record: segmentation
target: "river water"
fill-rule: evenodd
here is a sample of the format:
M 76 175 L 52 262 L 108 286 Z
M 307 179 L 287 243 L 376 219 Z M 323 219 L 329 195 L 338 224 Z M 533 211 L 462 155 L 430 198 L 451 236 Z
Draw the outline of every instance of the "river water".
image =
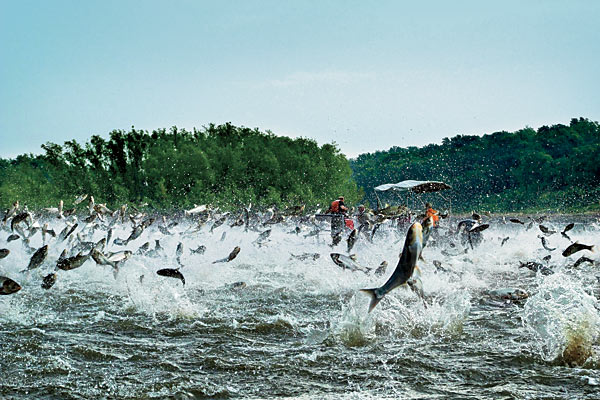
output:
M 111 267 L 97 265 L 91 259 L 78 269 L 58 272 L 57 282 L 49 291 L 40 288 L 41 279 L 52 270 L 64 246 L 52 239 L 45 265 L 27 274 L 21 273 L 31 258 L 19 240 L 6 243 L 8 231 L 0 231 L 0 247 L 12 251 L 0 264 L 0 275 L 10 277 L 22 285 L 21 292 L 0 298 L 0 398 L 14 399 L 165 398 L 230 398 L 351 399 L 376 398 L 423 399 L 587 399 L 600 398 L 600 359 L 599 266 L 588 263 L 572 268 L 574 261 L 583 255 L 599 262 L 598 252 L 582 251 L 565 258 L 560 253 L 571 243 L 558 233 L 546 238 L 553 251 L 543 249 L 538 228 L 492 220 L 481 245 L 464 254 L 454 236 L 446 237 L 442 226 L 440 237 L 423 250 L 425 261 L 420 263 L 426 303 L 404 286 L 390 293 L 371 313 L 367 313 L 369 298 L 358 289 L 381 286 L 395 269 L 406 231 L 382 226 L 371 243 L 363 238 L 353 248 L 359 264 L 375 269 L 384 259 L 390 264 L 383 277 L 340 269 L 329 257 L 330 252 L 346 252 L 346 241 L 331 249 L 329 233 L 305 237 L 313 228 L 306 226 L 296 235 L 294 223 L 274 225 L 268 242 L 260 246 L 254 243 L 260 232 L 224 225 L 210 232 L 210 224 L 191 234 L 192 222 L 180 222 L 167 237 L 153 226 L 125 247 L 110 244 L 108 251 L 136 250 L 145 242 L 160 239 L 165 252 L 159 257 L 133 255 L 114 278 Z M 585 244 L 600 245 L 596 218 L 580 219 L 568 236 Z M 176 246 L 183 242 L 182 271 L 186 281 L 156 275 L 158 268 L 177 268 Z M 521 288 L 531 295 L 525 300 L 515 303 L 494 295 L 494 289 Z M 548 275 L 518 267 L 529 260 L 546 264 L 554 273 Z M 242 249 L 232 262 L 211 264 L 227 256 L 236 245 Z M 113 237 L 126 238 L 131 230 L 129 223 L 115 230 Z M 317 252 L 320 258 L 301 261 L 290 255 Z M 569 219 L 544 223 L 560 231 Z M 32 248 L 42 246 L 39 233 L 30 240 Z M 189 252 L 201 244 L 207 246 L 204 255 Z M 88 237 L 96 241 L 107 234 L 99 230 Z M 53 220 L 57 233 L 65 226 L 63 221 Z M 433 261 L 440 261 L 442 270 L 435 267 Z M 541 259 L 550 253 L 551 258 L 547 263 Z

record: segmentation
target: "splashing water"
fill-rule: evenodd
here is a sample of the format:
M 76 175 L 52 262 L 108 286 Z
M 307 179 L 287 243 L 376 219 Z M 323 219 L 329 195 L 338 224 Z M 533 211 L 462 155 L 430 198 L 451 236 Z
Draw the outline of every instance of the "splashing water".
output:
M 24 289 L 13 295 L 0 297 L 0 366 L 0 398 L 204 398 L 208 397 L 363 398 L 535 398 L 540 392 L 547 398 L 594 398 L 597 381 L 599 328 L 597 265 L 588 263 L 572 268 L 579 254 L 566 258 L 560 254 L 571 242 L 557 235 L 547 238 L 555 252 L 543 249 L 536 229 L 491 223 L 480 246 L 465 253 L 455 235 L 445 236 L 444 226 L 424 251 L 420 266 L 426 304 L 405 286 L 390 292 L 371 313 L 367 313 L 369 300 L 359 289 L 383 285 L 394 269 L 406 234 L 383 224 L 372 243 L 360 238 L 354 246 L 358 264 L 374 269 L 385 259 L 390 264 L 384 276 L 345 271 L 330 261 L 330 252 L 345 252 L 345 241 L 331 249 L 329 233 L 304 237 L 313 227 L 296 234 L 294 224 L 275 224 L 265 244 L 254 243 L 260 232 L 224 224 L 211 233 L 208 226 L 190 234 L 196 225 L 183 221 L 166 236 L 153 226 L 125 246 L 108 245 L 108 251 L 129 250 L 135 252 L 144 243 L 159 239 L 165 253 L 156 257 L 135 255 L 122 266 L 115 280 L 110 266 L 98 266 L 91 260 L 73 271 L 59 271 L 56 284 L 48 291 L 40 287 L 42 278 L 52 270 L 65 245 L 51 242 L 46 262 L 37 270 L 20 274 L 31 258 L 19 241 L 6 242 L 6 232 L 0 231 L 0 247 L 12 250 L 0 263 L 0 275 L 15 279 Z M 597 245 L 598 226 L 584 220 L 569 233 L 574 240 Z M 181 241 L 184 251 L 180 258 L 185 282 L 155 274 L 161 268 L 178 268 L 176 248 Z M 547 275 L 518 266 L 527 260 L 543 263 L 554 272 Z M 232 262 L 212 264 L 225 257 L 238 245 L 242 250 Z M 112 238 L 126 238 L 132 230 L 129 225 L 116 228 Z M 297 260 L 290 254 L 319 253 L 318 259 Z M 530 294 L 527 299 L 510 299 L 516 287 Z M 99 229 L 86 239 L 96 241 L 107 234 Z M 33 248 L 42 246 L 39 235 L 30 241 Z M 206 245 L 205 253 L 191 253 L 200 245 Z M 598 263 L 597 253 L 584 253 Z M 54 222 L 57 233 L 65 222 Z M 546 263 L 541 259 L 549 254 L 553 257 Z M 502 237 L 511 237 L 502 247 Z
M 570 365 L 583 365 L 592 355 L 592 345 L 597 342 L 600 331 L 600 319 L 597 308 L 597 299 L 591 295 L 585 292 L 581 282 L 563 274 L 557 274 L 543 280 L 539 286 L 539 290 L 527 303 L 524 309 L 523 316 L 524 323 L 533 332 L 535 339 L 534 348 L 542 357 L 546 361 L 556 361 Z

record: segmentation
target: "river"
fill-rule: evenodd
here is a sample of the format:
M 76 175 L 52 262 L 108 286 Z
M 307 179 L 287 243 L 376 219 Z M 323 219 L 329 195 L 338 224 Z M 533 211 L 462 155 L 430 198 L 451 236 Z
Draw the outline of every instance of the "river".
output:
M 28 273 L 21 273 L 31 258 L 20 241 L 5 242 L 10 232 L 0 231 L 0 248 L 8 248 L 12 253 L 0 261 L 0 275 L 14 279 L 24 288 L 16 294 L 0 297 L 0 397 L 9 399 L 192 398 L 393 399 L 599 399 L 600 370 L 599 253 L 584 250 L 565 258 L 560 253 L 571 243 L 559 233 L 546 237 L 554 252 L 542 248 L 539 228 L 493 220 L 484 234 L 483 244 L 464 253 L 453 236 L 441 236 L 424 249 L 420 266 L 426 304 L 406 287 L 391 291 L 371 313 L 367 313 L 369 298 L 358 289 L 382 286 L 396 266 L 406 231 L 382 226 L 371 243 L 361 237 L 352 250 L 359 264 L 375 269 L 384 259 L 390 263 L 383 277 L 340 269 L 329 257 L 330 252 L 346 253 L 346 241 L 331 249 L 329 233 L 305 237 L 312 229 L 305 225 L 297 235 L 294 223 L 275 224 L 265 245 L 254 244 L 259 232 L 225 224 L 210 233 L 210 224 L 191 234 L 192 222 L 183 221 L 166 236 L 152 225 L 127 246 L 110 245 L 107 250 L 136 250 L 145 242 L 160 239 L 165 254 L 155 257 L 133 255 L 114 278 L 111 267 L 97 265 L 91 259 L 78 269 L 58 272 L 57 282 L 49 291 L 40 288 L 41 279 L 53 269 L 64 246 L 52 238 L 45 265 Z M 598 222 L 591 217 L 579 221 L 568 234 L 574 241 L 599 246 Z M 158 268 L 177 268 L 176 246 L 183 242 L 182 270 L 185 286 L 177 279 L 156 275 Z M 494 289 L 519 288 L 530 294 L 524 301 L 507 301 L 495 295 Z M 549 275 L 519 267 L 520 262 L 536 261 L 551 268 Z M 238 256 L 229 263 L 211 263 L 227 256 L 236 245 L 242 248 Z M 127 238 L 132 227 L 128 224 L 115 230 L 113 237 Z M 544 223 L 560 232 L 569 217 Z M 321 257 L 299 260 L 290 256 L 317 252 Z M 582 254 L 596 261 L 571 267 Z M 107 234 L 98 229 L 87 237 L 95 242 Z M 30 239 L 33 249 L 43 244 L 39 233 Z M 189 252 L 200 245 L 207 246 L 203 255 Z M 63 221 L 52 222 L 57 233 L 65 226 Z M 439 261 L 442 269 L 435 268 L 433 261 Z

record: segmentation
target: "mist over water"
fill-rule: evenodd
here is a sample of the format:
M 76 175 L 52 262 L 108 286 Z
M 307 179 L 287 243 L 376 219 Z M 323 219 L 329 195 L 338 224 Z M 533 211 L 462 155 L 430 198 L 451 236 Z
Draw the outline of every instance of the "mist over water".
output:
M 371 313 L 367 313 L 369 298 L 358 289 L 382 286 L 394 270 L 407 232 L 385 224 L 377 231 L 372 244 L 362 236 L 353 248 L 358 264 L 375 269 L 384 259 L 390 264 L 382 277 L 340 269 L 328 255 L 333 252 L 346 253 L 345 239 L 332 250 L 329 232 L 306 237 L 314 226 L 290 222 L 247 231 L 225 224 L 210 233 L 210 222 L 195 233 L 196 222 L 183 220 L 166 236 L 159 231 L 157 221 L 127 246 L 108 245 L 107 251 L 133 250 L 158 238 L 165 253 L 157 257 L 134 255 L 122 265 L 115 280 L 111 266 L 99 266 L 91 259 L 78 269 L 58 272 L 57 282 L 49 291 L 39 287 L 44 276 L 51 272 L 67 242 L 49 241 L 49 255 L 41 268 L 23 274 L 31 256 L 19 240 L 6 243 L 9 231 L 0 231 L 0 248 L 8 248 L 12 253 L 0 261 L 0 275 L 12 278 L 23 287 L 19 293 L 0 297 L 0 398 L 262 398 L 276 396 L 286 398 L 518 398 L 599 398 L 600 370 L 599 252 L 581 251 L 567 258 L 560 254 L 571 243 L 559 233 L 546 237 L 554 252 L 543 249 L 537 228 L 491 220 L 481 245 L 465 253 L 456 235 L 446 235 L 448 225 L 454 231 L 456 221 L 445 221 L 423 253 L 425 260 L 419 263 L 426 304 L 405 286 L 391 291 Z M 596 218 L 580 219 L 568 236 L 582 243 L 600 246 Z M 177 268 L 176 249 L 180 241 L 184 247 L 181 272 L 187 283 L 155 274 L 161 268 Z M 547 265 L 554 273 L 547 275 L 518 266 L 530 260 Z M 507 289 L 523 289 L 530 297 L 514 302 L 501 297 Z M 113 238 L 127 238 L 132 230 L 130 222 L 115 228 Z M 236 245 L 242 249 L 232 262 L 211 264 L 227 256 Z M 265 245 L 253 244 L 261 231 L 273 229 Z M 544 223 L 558 231 L 571 221 L 567 218 Z M 290 256 L 317 252 L 321 257 L 302 261 Z M 571 267 L 583 254 L 596 262 Z M 96 241 L 107 235 L 102 229 L 85 238 Z M 43 244 L 39 233 L 30 239 L 35 250 Z M 54 218 L 50 223 L 58 233 L 66 224 Z M 200 245 L 207 246 L 204 254 L 190 253 Z M 547 263 L 541 259 L 549 254 L 553 257 Z M 439 261 L 443 270 L 435 267 L 433 261 Z M 244 281 L 245 288 L 233 285 Z

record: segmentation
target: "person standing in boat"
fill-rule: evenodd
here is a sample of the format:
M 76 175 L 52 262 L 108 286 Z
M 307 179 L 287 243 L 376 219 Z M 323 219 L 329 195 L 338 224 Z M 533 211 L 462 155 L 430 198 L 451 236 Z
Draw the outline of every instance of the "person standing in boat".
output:
M 438 211 L 433 209 L 431 203 L 427 202 L 425 206 L 426 209 L 425 218 L 427 218 L 431 216 L 433 219 L 433 226 L 435 226 L 437 225 L 439 220 Z
M 345 214 L 348 210 L 344 203 L 344 196 L 340 196 L 338 199 L 333 201 L 327 212 L 329 214 L 335 214 L 331 219 L 331 236 L 334 237 L 338 235 L 342 231 L 344 226 Z

